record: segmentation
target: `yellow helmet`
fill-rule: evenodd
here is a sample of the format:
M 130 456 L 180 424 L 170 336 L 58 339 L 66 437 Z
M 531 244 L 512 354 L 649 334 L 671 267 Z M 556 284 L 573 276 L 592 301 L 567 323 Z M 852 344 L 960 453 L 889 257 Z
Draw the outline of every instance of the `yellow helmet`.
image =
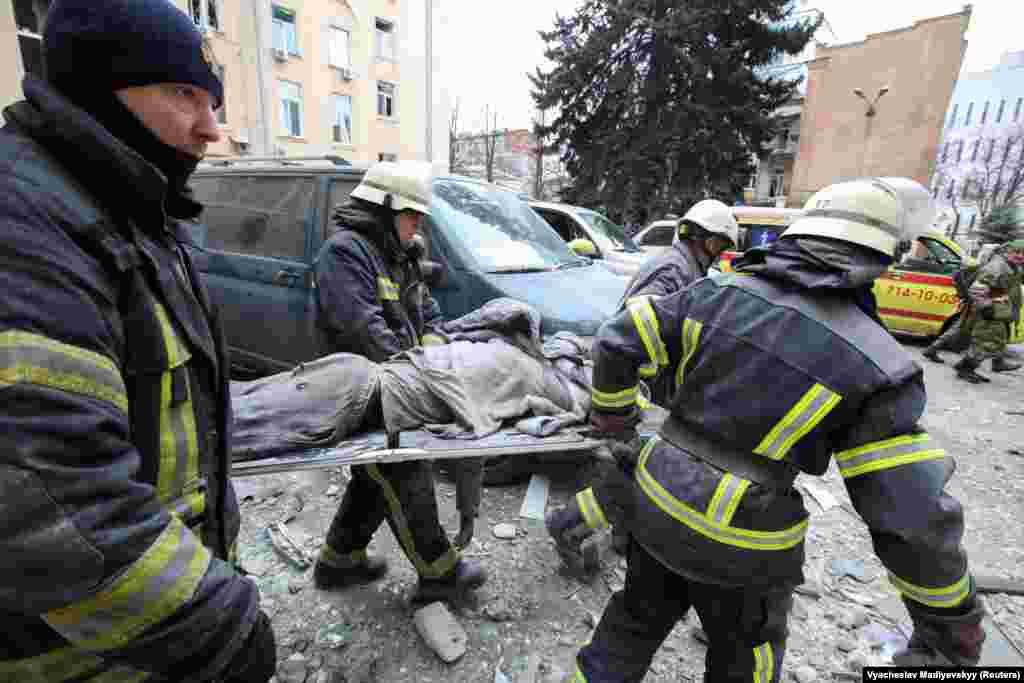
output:
M 360 184 L 352 191 L 351 196 L 382 206 L 388 206 L 395 211 L 412 210 L 426 215 L 430 215 L 430 202 L 432 181 L 434 176 L 433 167 L 429 162 L 409 161 L 380 162 L 371 167 L 364 176 Z
M 839 183 L 828 186 L 811 196 L 804 208 L 805 213 L 784 232 L 783 238 L 802 236 L 822 237 L 856 244 L 882 253 L 893 260 L 896 256 L 899 243 L 908 238 L 904 209 L 895 189 L 879 179 L 866 179 Z

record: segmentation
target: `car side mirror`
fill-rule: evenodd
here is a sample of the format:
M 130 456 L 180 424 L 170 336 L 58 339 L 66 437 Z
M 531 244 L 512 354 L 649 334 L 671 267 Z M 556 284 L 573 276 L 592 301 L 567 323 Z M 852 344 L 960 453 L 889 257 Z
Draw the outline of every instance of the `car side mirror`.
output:
M 424 282 L 431 288 L 437 288 L 446 286 L 447 282 L 447 268 L 439 262 L 423 259 L 419 263 Z
M 600 257 L 599 256 L 597 249 L 593 242 L 585 238 L 577 238 L 568 243 L 569 248 L 577 255 L 592 259 Z

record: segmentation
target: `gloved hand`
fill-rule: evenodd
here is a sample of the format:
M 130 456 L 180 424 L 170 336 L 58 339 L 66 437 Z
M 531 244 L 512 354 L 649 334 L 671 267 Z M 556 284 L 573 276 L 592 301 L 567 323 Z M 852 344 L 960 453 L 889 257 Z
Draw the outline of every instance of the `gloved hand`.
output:
M 634 431 L 632 438 L 627 441 L 621 440 L 613 440 L 608 443 L 609 450 L 621 469 L 622 469 L 631 475 L 638 463 L 640 451 L 642 450 L 642 442 L 637 434 Z
M 224 683 L 265 683 L 275 675 L 277 660 L 275 639 L 271 622 L 268 616 L 261 610 L 246 642 L 230 663 L 223 679 Z
M 622 414 L 606 413 L 596 410 L 591 410 L 590 422 L 592 429 L 591 433 L 594 437 L 627 442 L 636 436 L 635 427 L 641 420 L 639 411 L 634 408 L 629 414 Z
M 914 631 L 907 648 L 893 655 L 893 663 L 900 666 L 972 666 L 977 665 L 986 635 L 981 623 L 985 609 L 975 601 L 975 605 L 964 614 L 955 616 L 938 616 L 931 614 L 912 614 L 914 625 Z

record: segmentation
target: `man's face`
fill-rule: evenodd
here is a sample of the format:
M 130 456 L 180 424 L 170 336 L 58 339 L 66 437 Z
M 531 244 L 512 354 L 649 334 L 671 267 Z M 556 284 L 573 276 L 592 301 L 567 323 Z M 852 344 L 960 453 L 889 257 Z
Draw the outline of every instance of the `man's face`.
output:
M 717 260 L 721 253 L 731 248 L 731 242 L 721 237 L 716 235 L 705 240 L 705 248 L 713 260 Z
M 114 91 L 118 98 L 165 144 L 198 158 L 204 158 L 208 144 L 219 141 L 220 135 L 214 110 L 215 100 L 207 91 L 196 86 L 185 84 L 161 83 L 152 85 L 125 88 Z
M 418 234 L 420 225 L 423 215 L 414 211 L 406 210 L 399 213 L 397 218 L 399 237 L 400 241 L 404 244 L 408 243 Z

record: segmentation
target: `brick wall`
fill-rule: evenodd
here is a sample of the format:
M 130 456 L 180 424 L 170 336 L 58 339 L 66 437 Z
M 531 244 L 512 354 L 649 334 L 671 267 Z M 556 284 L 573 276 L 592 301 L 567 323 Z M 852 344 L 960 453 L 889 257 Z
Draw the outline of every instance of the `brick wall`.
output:
M 789 196 L 789 206 L 801 206 L 812 193 L 831 183 L 866 175 L 911 177 L 928 186 L 947 108 L 967 46 L 963 36 L 970 19 L 969 5 L 961 13 L 921 20 L 910 27 L 869 36 L 863 42 L 819 48 L 817 58 L 809 63 L 806 103 L 802 113 L 800 146 L 795 164 Z M 860 88 L 871 101 L 884 85 L 890 89 L 878 102 L 875 116 L 866 116 L 867 103 L 853 94 L 853 88 Z

